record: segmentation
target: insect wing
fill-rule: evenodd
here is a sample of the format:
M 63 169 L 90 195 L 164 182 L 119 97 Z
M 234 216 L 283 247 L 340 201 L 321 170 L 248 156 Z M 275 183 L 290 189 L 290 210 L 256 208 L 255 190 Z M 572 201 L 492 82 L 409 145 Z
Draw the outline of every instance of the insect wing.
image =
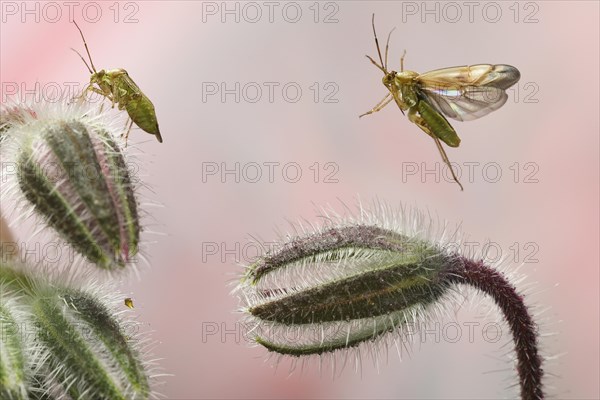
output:
M 119 85 L 122 90 L 126 91 L 129 97 L 125 105 L 125 107 L 131 119 L 143 130 L 156 136 L 159 142 L 163 142 L 159 129 L 155 109 L 149 98 L 145 95 L 143 93 L 126 72 L 121 78 L 119 82 Z
M 426 85 L 432 85 L 457 86 L 461 87 L 468 86 L 490 86 L 502 89 L 506 89 L 515 84 L 520 78 L 520 72 L 514 67 L 507 65 L 501 65 L 479 64 L 480 65 L 463 66 L 446 68 L 435 70 L 419 75 L 418 81 Z
M 422 101 L 426 101 L 432 105 L 436 110 L 448 117 L 460 121 L 464 121 L 473 120 L 484 116 L 504 105 L 507 100 L 508 96 L 504 90 L 491 87 L 469 87 L 461 89 L 424 89 L 419 93 L 422 97 Z
M 440 112 L 450 118 L 461 121 L 473 120 L 481 117 L 501 107 L 507 100 L 508 96 L 505 91 L 519 80 L 520 74 L 516 68 L 506 65 L 493 65 L 483 64 L 479 65 L 447 68 L 428 72 L 418 77 L 418 89 L 421 99 L 427 101 Z

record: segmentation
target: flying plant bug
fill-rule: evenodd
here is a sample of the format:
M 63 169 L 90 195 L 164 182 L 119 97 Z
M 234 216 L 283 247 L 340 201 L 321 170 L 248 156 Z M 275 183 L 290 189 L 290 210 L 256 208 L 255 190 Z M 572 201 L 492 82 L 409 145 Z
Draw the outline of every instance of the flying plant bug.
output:
M 94 65 L 84 36 L 80 28 L 74 20 L 74 23 L 81 35 L 90 62 L 90 66 L 81 54 L 72 48 L 73 51 L 78 54 L 88 69 L 91 75 L 89 84 L 83 91 L 80 97 L 84 98 L 89 91 L 102 95 L 110 100 L 113 108 L 117 104 L 119 110 L 126 110 L 130 120 L 129 125 L 124 138 L 127 140 L 129 133 L 134 122 L 143 130 L 156 136 L 157 139 L 161 144 L 163 140 L 160 133 L 154 106 L 150 100 L 140 89 L 135 82 L 131 79 L 126 70 L 121 68 L 109 70 L 104 69 L 97 71 Z
M 389 42 L 392 30 L 388 36 L 385 51 L 385 63 L 382 56 L 376 32 L 373 13 L 372 22 L 373 31 L 380 64 L 368 55 L 366 57 L 385 74 L 382 81 L 389 93 L 369 111 L 359 116 L 360 117 L 379 111 L 393 100 L 403 113 L 408 110 L 408 119 L 416 125 L 434 140 L 444 162 L 451 171 L 454 181 L 463 189 L 440 141 L 451 147 L 459 147 L 460 139 L 446 117 L 461 121 L 473 120 L 482 117 L 504 105 L 508 97 L 505 91 L 519 80 L 520 72 L 514 67 L 507 65 L 497 65 L 483 64 L 445 68 L 432 71 L 422 74 L 404 70 L 405 51 L 400 60 L 400 72 L 387 70 Z
M 134 307 L 133 301 L 131 297 L 130 299 L 129 297 L 124 299 L 124 305 L 131 309 L 135 308 Z

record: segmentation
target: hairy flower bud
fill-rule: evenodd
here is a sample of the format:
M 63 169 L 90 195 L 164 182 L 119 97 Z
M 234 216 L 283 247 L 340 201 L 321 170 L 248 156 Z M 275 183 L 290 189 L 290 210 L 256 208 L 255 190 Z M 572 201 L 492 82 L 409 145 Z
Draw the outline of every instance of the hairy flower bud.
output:
M 139 338 L 135 336 L 137 324 L 131 321 L 127 322 L 115 316 L 115 306 L 120 303 L 121 296 L 106 293 L 105 289 L 88 284 L 82 289 L 69 287 L 57 282 L 49 282 L 40 277 L 34 277 L 5 265 L 0 265 L 0 324 L 3 334 L 0 338 L 0 378 L 2 399 L 53 398 L 92 399 L 148 399 L 152 394 L 149 383 L 148 366 L 142 359 Z
M 16 177 L 14 185 L 32 206 L 36 213 L 64 239 L 89 261 L 104 269 L 112 270 L 123 267 L 138 250 L 140 226 L 135 193 L 123 154 L 115 141 L 113 129 L 97 115 L 91 117 L 91 111 L 80 109 L 75 106 L 57 105 L 54 109 L 40 106 L 36 109 L 30 107 L 3 109 L 8 128 L 2 150 L 6 165 L 13 165 Z M 3 174 L 8 175 L 4 167 Z
M 452 258 L 435 245 L 375 226 L 355 225 L 328 229 L 306 237 L 293 239 L 276 252 L 266 256 L 249 267 L 242 288 L 247 302 L 247 312 L 266 329 L 260 329 L 256 341 L 271 350 L 292 355 L 317 354 L 354 346 L 383 334 L 412 319 L 416 310 L 423 309 L 444 294 L 448 287 L 441 278 L 443 273 L 452 263 Z M 302 326 L 302 340 L 289 340 L 289 335 L 283 334 L 287 327 Z
M 23 338 L 19 333 L 19 327 L 21 322 L 22 312 L 19 308 L 18 301 L 20 298 L 20 294 L 7 286 L 5 283 L 0 280 L 0 398 L 11 400 L 23 400 L 27 399 L 27 384 L 29 377 L 29 372 L 26 367 Z
M 255 342 L 276 353 L 298 357 L 344 350 L 375 341 L 388 333 L 402 331 L 403 327 L 418 326 L 427 321 L 427 315 L 452 301 L 457 285 L 468 285 L 492 297 L 502 312 L 514 338 L 517 357 L 516 369 L 519 375 L 523 399 L 543 399 L 541 359 L 537 349 L 537 328 L 522 297 L 502 274 L 480 260 L 475 260 L 463 255 L 457 247 L 430 238 L 431 223 L 423 225 L 423 215 L 415 213 L 406 219 L 404 211 L 400 217 L 404 230 L 373 218 L 361 211 L 361 219 L 340 221 L 327 217 L 328 226 L 314 232 L 291 238 L 247 267 L 238 288 L 251 335 Z

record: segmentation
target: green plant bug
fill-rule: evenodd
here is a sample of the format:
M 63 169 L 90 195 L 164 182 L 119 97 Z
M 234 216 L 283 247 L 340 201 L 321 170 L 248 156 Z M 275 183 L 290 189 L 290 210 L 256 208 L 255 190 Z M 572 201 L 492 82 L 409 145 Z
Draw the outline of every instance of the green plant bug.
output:
M 443 161 L 451 171 L 454 180 L 463 191 L 463 187 L 458 179 L 441 143 L 442 142 L 451 147 L 459 147 L 460 139 L 446 117 L 461 121 L 473 120 L 482 117 L 504 105 L 508 97 L 506 90 L 520 80 L 520 73 L 514 66 L 498 64 L 500 65 L 483 64 L 445 68 L 432 71 L 422 74 L 404 70 L 404 59 L 406 52 L 402 55 L 400 63 L 400 72 L 387 70 L 389 42 L 392 31 L 388 35 L 385 51 L 385 63 L 382 56 L 376 32 L 373 13 L 372 22 L 373 31 L 380 64 L 368 55 L 366 57 L 385 74 L 382 81 L 389 93 L 369 111 L 359 116 L 360 117 L 379 111 L 393 100 L 403 113 L 408 110 L 408 119 L 415 124 L 435 141 Z
M 134 308 L 133 299 L 128 297 L 124 299 L 124 305 L 131 309 L 133 309 Z
M 90 62 L 90 66 L 81 54 L 74 49 L 72 49 L 83 61 L 91 75 L 89 84 L 82 92 L 81 97 L 84 98 L 89 91 L 102 95 L 110 100 L 113 108 L 117 104 L 119 110 L 126 110 L 130 119 L 128 128 L 125 135 L 126 141 L 133 123 L 146 132 L 155 135 L 157 139 L 161 144 L 163 140 L 160 133 L 158 123 L 154 106 L 150 100 L 130 77 L 126 70 L 120 68 L 109 70 L 104 69 L 97 71 L 94 65 L 84 36 L 80 28 L 74 20 L 74 23 L 81 35 Z

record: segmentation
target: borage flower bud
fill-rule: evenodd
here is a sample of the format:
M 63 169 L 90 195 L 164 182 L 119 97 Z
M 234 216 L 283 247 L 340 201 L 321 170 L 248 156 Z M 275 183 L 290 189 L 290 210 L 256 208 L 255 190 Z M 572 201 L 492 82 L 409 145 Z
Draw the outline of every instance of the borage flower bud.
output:
M 23 311 L 19 304 L 22 296 L 18 291 L 11 288 L 0 279 L 0 391 L 0 399 L 20 400 L 24 400 L 28 398 L 28 392 L 27 388 L 30 375 L 26 361 L 27 354 L 25 345 L 23 339 L 23 335 L 20 334 L 20 328 L 23 321 Z
M 356 225 L 329 229 L 316 234 L 291 240 L 278 251 L 261 259 L 248 268 L 243 288 L 248 304 L 247 312 L 269 330 L 259 329 L 256 341 L 271 350 L 292 355 L 318 354 L 357 345 L 387 332 L 413 318 L 415 310 L 421 310 L 438 299 L 449 288 L 440 277 L 453 260 L 434 245 L 374 226 Z M 299 332 L 304 336 L 289 341 L 285 329 L 303 326 Z
M 142 345 L 138 332 L 139 324 L 116 316 L 119 312 L 116 307 L 122 304 L 122 297 L 118 294 L 107 292 L 105 287 L 88 282 L 81 287 L 70 288 L 57 281 L 49 282 L 44 278 L 31 276 L 6 265 L 0 265 L 0 289 L 4 289 L 0 294 L 0 327 L 4 328 L 0 343 L 2 353 L 0 375 L 2 399 L 25 399 L 29 398 L 60 399 L 146 399 L 155 396 L 150 387 L 152 365 L 144 360 Z
M 21 125 L 25 123 L 25 116 L 28 114 L 30 118 L 37 118 L 35 111 L 31 107 L 23 105 L 2 105 L 0 108 L 0 143 L 3 137 L 3 133 L 11 129 L 12 127 Z
M 404 327 L 418 326 L 429 319 L 432 310 L 447 308 L 447 302 L 452 303 L 458 285 L 467 284 L 491 296 L 502 311 L 514 337 L 518 362 L 516 368 L 520 378 L 522 397 L 532 399 L 543 398 L 541 359 L 538 354 L 536 327 L 521 296 L 502 274 L 478 260 L 473 260 L 461 254 L 457 247 L 436 242 L 422 234 L 422 216 L 418 213 L 413 220 L 403 221 L 405 229 L 397 231 L 370 219 L 335 222 L 316 232 L 289 239 L 277 248 L 247 267 L 241 283 L 238 287 L 249 326 L 249 331 L 257 343 L 276 353 L 299 357 L 348 349 L 373 341 L 391 332 L 401 332 Z
M 58 105 L 54 106 L 29 106 L 4 112 L 11 122 L 5 134 L 6 139 L 2 146 L 3 155 L 8 164 L 14 164 L 16 172 L 16 186 L 37 213 L 85 258 L 102 268 L 112 270 L 125 266 L 126 262 L 137 252 L 140 227 L 134 188 L 122 153 L 114 138 L 117 132 L 91 111 L 74 105 Z

